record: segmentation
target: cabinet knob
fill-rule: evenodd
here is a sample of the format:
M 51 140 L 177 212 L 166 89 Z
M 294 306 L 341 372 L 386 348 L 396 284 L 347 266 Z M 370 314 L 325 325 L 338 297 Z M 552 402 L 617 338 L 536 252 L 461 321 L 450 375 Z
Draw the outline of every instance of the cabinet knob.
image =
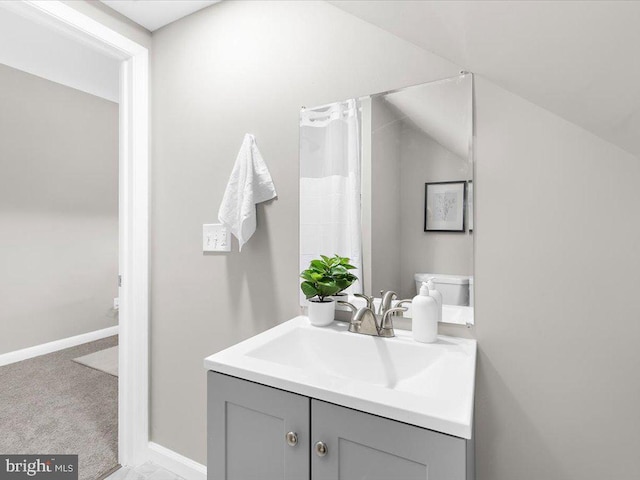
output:
M 321 441 L 317 441 L 314 446 L 316 454 L 321 457 L 323 457 L 327 455 L 328 449 L 326 444 Z
M 296 433 L 294 432 L 288 432 L 286 435 L 286 440 L 288 445 L 294 447 L 292 446 L 296 446 L 298 442 L 298 438 Z

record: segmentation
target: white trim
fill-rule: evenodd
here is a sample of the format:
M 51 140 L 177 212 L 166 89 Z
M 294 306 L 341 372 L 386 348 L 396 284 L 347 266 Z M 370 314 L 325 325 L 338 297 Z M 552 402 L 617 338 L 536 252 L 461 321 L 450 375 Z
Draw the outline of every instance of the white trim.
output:
M 0 355 L 0 367 L 21 361 L 58 351 L 86 343 L 116 335 L 118 335 L 119 326 L 115 326 L 78 335 L 38 345 L 7 353 Z
M 0 2 L 0 6 L 19 14 L 40 24 L 64 33 L 80 42 L 102 51 L 113 57 L 123 60 L 147 50 L 147 49 L 124 36 L 58 0 L 24 0 L 9 2 Z
M 149 452 L 149 460 L 187 480 L 206 480 L 207 476 L 207 467 L 174 451 L 153 442 L 149 442 L 148 446 Z
M 64 32 L 81 42 L 99 49 L 122 61 L 120 101 L 120 166 L 119 270 L 123 280 L 119 293 L 120 302 L 119 315 L 120 324 L 119 353 L 119 433 L 118 460 L 122 466 L 135 466 L 145 462 L 149 451 L 149 408 L 148 349 L 149 296 L 148 292 L 149 164 L 148 49 L 57 0 L 24 0 L 20 2 L 0 2 L 0 6 L 9 6 L 35 21 Z
M 121 139 L 120 158 L 120 270 L 122 285 L 119 290 L 120 305 L 121 345 L 119 363 L 122 367 L 119 388 L 119 462 L 123 465 L 138 465 L 145 462 L 149 437 L 148 407 L 149 395 L 148 364 L 148 326 L 149 318 L 148 297 L 148 180 L 148 53 L 143 53 L 122 62 L 121 73 L 120 132 Z

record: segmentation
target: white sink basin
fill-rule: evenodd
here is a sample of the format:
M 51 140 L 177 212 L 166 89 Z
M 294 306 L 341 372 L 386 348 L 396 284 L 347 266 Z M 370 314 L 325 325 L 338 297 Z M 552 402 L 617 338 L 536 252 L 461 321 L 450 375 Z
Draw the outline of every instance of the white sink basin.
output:
M 396 338 L 379 338 L 347 332 L 347 324 L 338 321 L 328 327 L 321 328 L 310 326 L 307 317 L 300 316 L 205 359 L 205 368 L 293 392 L 464 438 L 471 439 L 471 432 L 475 376 L 476 341 L 442 336 L 433 344 L 422 344 L 413 341 L 410 332 L 396 330 Z

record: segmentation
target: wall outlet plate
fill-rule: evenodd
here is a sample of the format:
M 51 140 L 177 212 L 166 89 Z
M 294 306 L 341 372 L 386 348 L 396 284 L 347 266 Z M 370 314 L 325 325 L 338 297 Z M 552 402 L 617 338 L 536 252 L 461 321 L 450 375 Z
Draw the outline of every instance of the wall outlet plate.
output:
M 231 243 L 230 232 L 228 228 L 222 224 L 203 224 L 203 252 L 231 252 Z

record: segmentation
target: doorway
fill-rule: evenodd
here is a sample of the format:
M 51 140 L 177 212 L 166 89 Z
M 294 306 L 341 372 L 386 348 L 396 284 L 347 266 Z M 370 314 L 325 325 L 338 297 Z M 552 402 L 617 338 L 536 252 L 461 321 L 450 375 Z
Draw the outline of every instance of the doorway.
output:
M 145 48 L 59 1 L 23 1 L 19 2 L 1 2 L 0 7 L 8 9 L 32 21 L 66 35 L 78 42 L 99 50 L 120 62 L 119 155 L 119 242 L 119 286 L 118 290 L 119 306 L 118 445 L 118 462 L 123 465 L 138 465 L 146 459 L 148 446 L 148 183 L 149 160 L 148 145 L 148 52 Z

